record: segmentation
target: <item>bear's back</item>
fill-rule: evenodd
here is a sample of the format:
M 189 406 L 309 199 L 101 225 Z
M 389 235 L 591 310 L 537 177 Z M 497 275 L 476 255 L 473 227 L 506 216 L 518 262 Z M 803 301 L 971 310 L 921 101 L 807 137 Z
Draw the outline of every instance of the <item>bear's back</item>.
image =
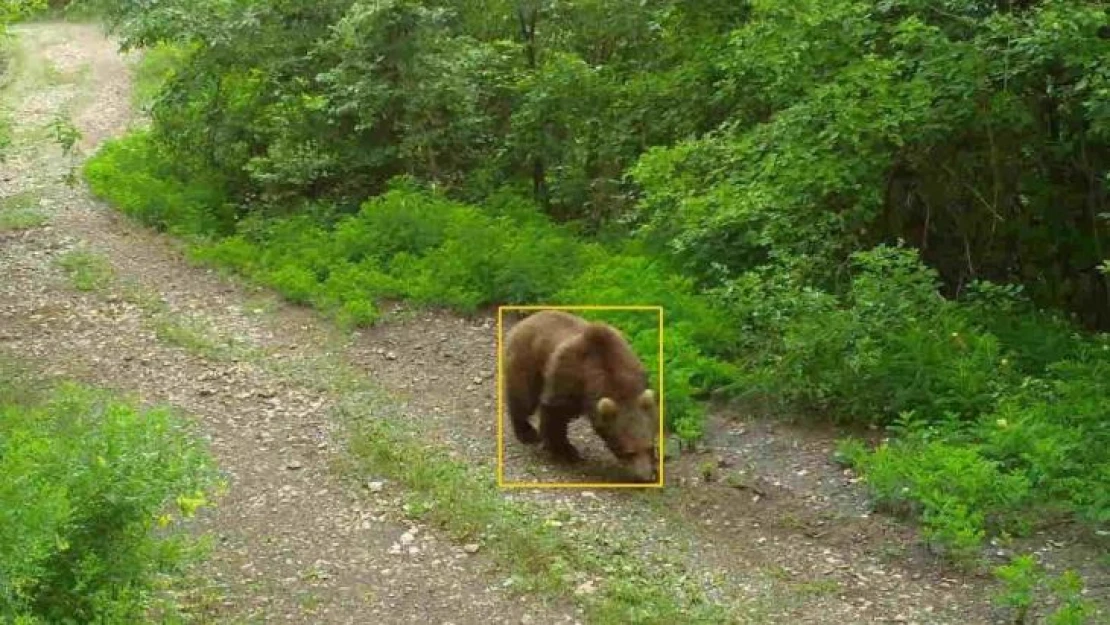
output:
M 580 336 L 587 325 L 584 320 L 560 311 L 541 311 L 526 318 L 514 325 L 506 335 L 505 356 L 509 365 L 515 369 L 525 370 L 538 374 L 542 372 L 559 347 L 575 337 Z
M 508 333 L 506 354 L 511 368 L 534 375 L 544 375 L 559 388 L 564 384 L 549 378 L 559 378 L 563 381 L 577 380 L 568 386 L 580 388 L 581 400 L 592 401 L 604 395 L 622 401 L 630 401 L 639 396 L 647 386 L 646 372 L 631 347 L 617 330 L 603 323 L 590 323 L 580 317 L 560 311 L 546 310 L 532 315 L 517 323 Z

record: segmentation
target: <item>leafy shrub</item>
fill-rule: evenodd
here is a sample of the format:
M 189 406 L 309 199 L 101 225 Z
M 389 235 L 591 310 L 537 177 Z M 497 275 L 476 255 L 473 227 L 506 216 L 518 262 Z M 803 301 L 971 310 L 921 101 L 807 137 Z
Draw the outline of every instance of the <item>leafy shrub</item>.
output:
M 466 313 L 494 303 L 542 300 L 576 276 L 591 249 L 548 223 L 516 224 L 507 216 L 491 217 L 476 208 L 448 201 L 413 189 L 399 187 L 365 203 L 357 215 L 340 218 L 333 228 L 326 228 L 306 215 L 270 220 L 249 235 L 240 235 L 202 246 L 193 255 L 249 272 L 295 301 L 316 303 L 325 308 L 341 308 L 349 302 L 382 297 L 403 297 L 421 304 L 447 306 Z
M 0 36 L 5 35 L 7 25 L 31 16 L 47 7 L 47 0 L 5 0 L 4 4 L 0 4 Z
M 172 413 L 164 409 L 145 410 L 84 387 L 62 384 L 40 403 L 17 402 L 6 392 L 0 412 L 0 494 L 0 617 L 28 622 L 132 622 L 141 621 L 152 594 L 155 575 L 173 571 L 187 560 L 189 544 L 179 535 L 160 530 L 172 520 L 163 510 L 174 497 L 183 515 L 190 515 L 204 500 L 204 492 L 214 483 L 215 473 L 205 449 Z
M 1097 526 L 1107 521 L 1108 500 L 1106 475 L 1110 474 L 1107 385 L 1110 347 L 1105 339 L 1083 337 L 1051 316 L 1030 312 L 1017 292 L 985 283 L 978 284 L 968 302 L 940 298 L 936 273 L 926 268 L 914 250 L 882 246 L 853 255 L 852 278 L 841 296 L 805 285 L 796 272 L 784 268 L 771 277 L 753 272 L 714 292 L 716 300 L 733 310 L 746 334 L 751 366 L 739 370 L 735 384 L 739 393 L 764 393 L 791 409 L 804 409 L 849 420 L 884 423 L 897 438 L 871 451 L 852 444 L 844 451 L 864 475 L 878 500 L 888 507 L 921 518 L 928 541 L 966 562 L 989 534 L 1024 531 L 1051 517 L 1068 514 Z
M 719 291 L 726 306 L 731 306 L 753 332 L 762 336 L 753 369 L 740 379 L 745 392 L 763 392 L 797 406 L 825 411 L 845 419 L 888 422 L 908 410 L 927 420 L 940 420 L 950 414 L 970 419 L 994 406 L 996 393 L 1008 378 L 998 340 L 975 327 L 962 307 L 939 296 L 934 272 L 923 266 L 914 250 L 882 246 L 852 256 L 854 276 L 844 297 L 780 281 L 764 281 L 758 278 L 738 281 L 732 291 Z
M 371 199 L 363 204 L 357 216 L 343 221 L 335 227 L 336 252 L 352 263 L 357 263 L 369 257 L 379 264 L 387 262 L 401 252 L 420 256 L 444 243 L 454 209 L 454 205 L 429 196 L 415 193 L 413 186 L 397 184 L 392 195 Z
M 1009 528 L 1007 522 L 1029 497 L 1030 485 L 1024 476 L 1008 473 L 997 463 L 985 457 L 978 446 L 926 439 L 910 431 L 905 439 L 883 444 L 871 453 L 857 458 L 857 465 L 880 501 L 893 509 L 921 516 L 926 536 L 935 546 L 947 548 L 956 559 L 969 558 L 977 551 L 988 529 Z
M 1087 362 L 1065 361 L 1052 365 L 1044 379 L 1031 378 L 1002 400 L 998 408 L 983 417 L 979 431 L 985 454 L 1001 463 L 1010 472 L 1024 477 L 1036 491 L 1044 507 L 1056 505 L 1097 527 L 1110 522 L 1110 439 L 1110 362 L 1110 350 L 1096 349 Z
M 180 171 L 169 154 L 146 132 L 135 132 L 120 139 L 110 140 L 84 165 L 84 175 L 96 197 L 109 201 L 123 213 L 147 225 L 181 235 L 203 235 L 228 232 L 234 222 L 234 213 L 222 193 L 218 181 L 198 175 L 187 184 L 179 181 Z
M 143 51 L 142 61 L 136 64 L 133 84 L 132 101 L 138 108 L 147 110 L 157 102 L 165 87 L 174 76 L 179 67 L 186 63 L 192 50 L 188 47 L 166 43 L 153 46 Z
M 1046 603 L 1037 592 L 1051 595 L 1050 604 L 1055 604 L 1055 609 L 1045 614 L 1044 622 L 1050 625 L 1080 625 L 1090 622 L 1088 618 L 1097 614 L 1097 604 L 1083 597 L 1083 579 L 1071 569 L 1058 575 L 1049 575 L 1031 554 L 1015 556 L 1010 563 L 996 567 L 993 574 L 1003 583 L 1003 588 L 995 597 L 996 603 L 1012 610 L 1014 624 L 1025 624 L 1034 608 Z

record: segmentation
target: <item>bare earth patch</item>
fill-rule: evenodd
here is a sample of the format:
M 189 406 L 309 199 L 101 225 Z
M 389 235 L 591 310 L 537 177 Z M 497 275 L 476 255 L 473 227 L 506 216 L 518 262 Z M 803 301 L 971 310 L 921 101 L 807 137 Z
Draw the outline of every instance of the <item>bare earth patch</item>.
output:
M 392 396 L 406 426 L 471 464 L 493 469 L 496 456 L 495 324 L 490 317 L 467 319 L 436 312 L 413 312 L 371 329 L 344 336 L 310 311 L 280 303 L 266 293 L 188 264 L 174 242 L 131 224 L 92 199 L 82 184 L 71 188 L 62 181 L 72 163 L 37 130 L 70 105 L 86 151 L 125 128 L 131 118 L 128 73 L 114 43 L 90 26 L 47 24 L 20 28 L 25 63 L 91 69 L 80 85 L 42 84 L 41 72 L 25 71 L 10 91 L 17 117 L 16 153 L 0 173 L 0 199 L 31 191 L 49 222 L 0 235 L 0 350 L 31 361 L 46 370 L 137 393 L 146 401 L 172 403 L 202 420 L 231 489 L 198 523 L 219 538 L 213 556 L 189 596 L 204 622 L 389 623 L 566 623 L 584 619 L 570 601 L 545 603 L 504 590 L 504 576 L 492 560 L 404 517 L 402 494 L 393 483 L 362 475 L 373 488 L 352 488 L 332 467 L 344 443 L 329 413 L 343 396 L 314 382 L 330 365 L 349 363 Z M 829 461 L 835 435 L 723 413 L 714 416 L 703 449 L 668 462 L 665 492 L 535 490 L 507 493 L 581 524 L 633 538 L 645 556 L 658 550 L 681 554 L 685 566 L 711 594 L 751 607 L 736 618 L 766 623 L 1007 623 L 991 605 L 992 580 L 951 572 L 916 547 L 911 529 L 875 514 L 855 478 Z M 611 460 L 581 422 L 571 436 L 588 461 L 572 469 L 554 466 L 508 436 L 505 450 L 537 476 L 584 480 L 610 470 Z M 77 248 L 99 254 L 111 267 L 113 280 L 87 292 L 76 289 L 58 260 Z M 1065 554 L 1058 561 L 1081 570 L 1097 592 L 1106 593 L 1106 575 L 1089 552 L 1040 537 L 1042 548 Z

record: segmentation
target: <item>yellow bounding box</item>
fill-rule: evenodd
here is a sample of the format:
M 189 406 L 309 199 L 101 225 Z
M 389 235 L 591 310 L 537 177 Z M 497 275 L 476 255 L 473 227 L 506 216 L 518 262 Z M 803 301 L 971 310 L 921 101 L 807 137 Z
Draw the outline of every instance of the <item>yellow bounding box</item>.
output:
M 664 309 L 660 306 L 636 305 L 621 306 L 611 305 L 532 305 L 528 306 L 499 306 L 497 314 L 497 427 L 498 449 L 497 465 L 498 485 L 504 488 L 565 488 L 570 487 L 595 489 L 604 488 L 661 488 L 665 483 L 664 469 L 665 445 L 664 425 L 665 421 L 664 355 Z M 654 461 L 656 479 L 652 481 L 511 481 L 506 479 L 506 448 L 505 431 L 506 409 L 506 356 L 505 313 L 519 312 L 533 315 L 545 311 L 560 311 L 574 315 L 574 311 L 585 311 L 584 317 L 597 317 L 598 313 L 613 311 L 654 313 L 657 318 L 658 336 L 657 373 L 658 395 L 655 401 L 656 423 L 655 442 L 658 446 Z M 524 432 L 530 437 L 535 437 L 535 430 L 530 425 L 520 426 L 531 432 Z M 579 467 L 600 468 L 593 463 L 578 463 Z M 651 401 L 653 393 L 649 384 L 645 402 Z M 607 324 L 622 334 L 617 324 Z M 646 402 L 642 410 L 648 410 Z M 576 323 L 568 318 L 567 323 Z

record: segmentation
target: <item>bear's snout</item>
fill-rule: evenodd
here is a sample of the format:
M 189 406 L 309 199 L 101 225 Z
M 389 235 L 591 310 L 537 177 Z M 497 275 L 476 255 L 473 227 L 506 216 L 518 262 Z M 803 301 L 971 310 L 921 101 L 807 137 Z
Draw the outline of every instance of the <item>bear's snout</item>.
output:
M 625 463 L 626 468 L 638 481 L 645 482 L 653 482 L 657 480 L 658 476 L 656 463 L 652 454 L 648 453 L 646 454 L 638 454 Z

